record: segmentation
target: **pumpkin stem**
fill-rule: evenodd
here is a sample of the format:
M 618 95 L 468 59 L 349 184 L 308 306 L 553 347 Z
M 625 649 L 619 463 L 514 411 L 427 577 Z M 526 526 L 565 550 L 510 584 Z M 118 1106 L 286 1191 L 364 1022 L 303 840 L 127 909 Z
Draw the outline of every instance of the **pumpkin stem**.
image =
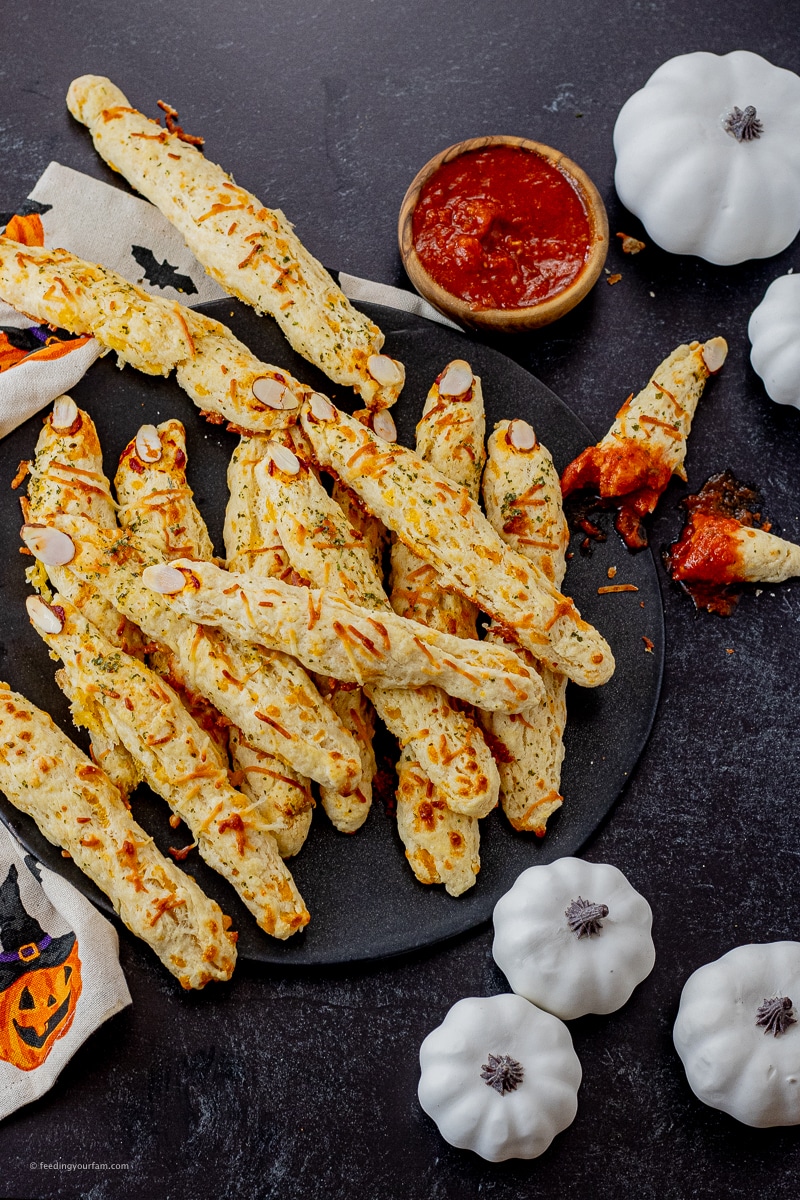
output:
M 481 1066 L 481 1078 L 491 1087 L 501 1095 L 514 1091 L 522 1081 L 524 1076 L 524 1069 L 518 1061 L 507 1055 L 496 1056 L 489 1054 L 487 1063 Z
M 608 916 L 609 910 L 605 904 L 598 904 L 585 900 L 579 897 L 572 901 L 565 912 L 570 928 L 579 939 L 599 933 L 602 927 L 602 920 Z
M 756 1026 L 763 1026 L 765 1034 L 772 1033 L 775 1037 L 785 1032 L 790 1025 L 797 1023 L 793 1011 L 793 1003 L 789 997 L 776 997 L 766 998 L 758 1009 L 756 1015 Z
M 723 120 L 723 128 L 740 142 L 759 138 L 763 131 L 763 124 L 757 116 L 755 106 L 749 105 L 743 111 L 736 105 Z

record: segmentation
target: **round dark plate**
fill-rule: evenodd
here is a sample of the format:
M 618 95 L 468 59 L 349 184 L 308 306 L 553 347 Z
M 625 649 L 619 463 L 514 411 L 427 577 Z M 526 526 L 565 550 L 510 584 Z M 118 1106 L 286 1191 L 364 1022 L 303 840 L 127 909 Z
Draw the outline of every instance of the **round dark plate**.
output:
M 317 965 L 380 959 L 432 945 L 487 922 L 495 903 L 525 867 L 577 852 L 608 814 L 642 752 L 654 718 L 660 688 L 664 648 L 662 608 L 655 566 L 650 551 L 631 556 L 612 531 L 584 557 L 575 538 L 564 588 L 610 641 L 617 663 L 615 675 L 605 687 L 589 690 L 570 686 L 562 788 L 566 800 L 542 839 L 513 832 L 498 809 L 482 822 L 481 870 L 474 888 L 456 900 L 439 888 L 419 885 L 408 868 L 392 816 L 376 803 L 364 827 L 355 836 L 337 834 L 318 805 L 309 840 L 290 866 L 313 918 L 306 930 L 284 943 L 262 934 L 229 885 L 193 854 L 184 866 L 233 918 L 243 958 L 279 965 Z M 363 304 L 387 335 L 386 350 L 407 365 L 407 385 L 394 411 L 401 442 L 413 445 L 415 425 L 430 383 L 452 357 L 466 357 L 483 380 L 488 429 L 503 418 L 526 417 L 552 453 L 559 471 L 593 439 L 584 424 L 543 384 L 505 356 L 452 331 L 398 311 Z M 219 553 L 226 500 L 226 465 L 238 438 L 220 427 L 207 424 L 174 381 L 148 377 L 128 368 L 120 373 L 111 355 L 97 362 L 71 394 L 94 417 L 105 453 L 107 474 L 113 476 L 120 453 L 141 424 L 179 417 L 187 428 L 190 481 Z M 28 560 L 18 554 L 19 504 L 9 485 L 20 460 L 32 457 L 42 418 L 34 417 L 4 440 L 0 508 L 5 548 L 0 568 L 4 620 L 0 629 L 0 676 L 49 713 L 69 735 L 86 747 L 85 734 L 74 729 L 46 648 L 28 623 L 24 602 L 28 589 L 23 573 Z M 226 323 L 264 361 L 284 364 L 300 378 L 352 409 L 353 394 L 338 395 L 317 371 L 291 352 L 275 325 L 234 300 L 205 305 L 205 311 Z M 109 902 L 58 848 L 45 841 L 34 824 L 0 796 L 0 814 L 28 849 L 108 912 Z M 171 830 L 167 806 L 143 786 L 132 797 L 134 814 L 163 850 L 188 842 L 187 829 Z M 634 583 L 639 592 L 597 595 L 611 565 L 618 567 L 614 582 Z

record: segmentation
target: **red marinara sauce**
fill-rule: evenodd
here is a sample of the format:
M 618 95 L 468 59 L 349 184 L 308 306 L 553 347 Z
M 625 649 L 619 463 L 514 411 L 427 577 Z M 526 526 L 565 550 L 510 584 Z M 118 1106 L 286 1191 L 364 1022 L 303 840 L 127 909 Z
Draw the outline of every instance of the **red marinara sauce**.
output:
M 582 198 L 568 177 L 545 157 L 520 147 L 500 145 L 465 153 L 440 166 L 423 188 L 412 218 L 412 239 L 421 264 L 440 286 L 477 309 L 513 309 L 536 305 L 559 293 L 575 280 L 587 263 L 592 241 L 592 228 Z

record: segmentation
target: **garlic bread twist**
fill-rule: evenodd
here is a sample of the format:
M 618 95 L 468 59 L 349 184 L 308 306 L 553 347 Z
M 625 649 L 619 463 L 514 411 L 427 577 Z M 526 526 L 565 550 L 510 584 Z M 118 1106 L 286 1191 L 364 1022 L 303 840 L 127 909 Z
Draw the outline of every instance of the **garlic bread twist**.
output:
M 231 921 L 192 879 L 161 854 L 148 834 L 137 823 L 111 780 L 40 710 L 3 682 L 0 686 L 0 788 L 14 806 L 31 817 L 47 840 L 63 849 L 112 902 L 115 911 L 130 931 L 143 940 L 185 988 L 201 988 L 212 980 L 229 980 L 236 961 L 236 933 L 227 932 Z
M 439 573 L 441 587 L 455 589 L 510 630 L 513 637 L 533 655 L 584 686 L 596 686 L 609 680 L 615 661 L 606 640 L 589 624 L 582 620 L 573 601 L 559 593 L 525 558 L 506 546 L 464 488 L 454 485 L 413 451 L 384 441 L 315 393 L 301 412 L 301 424 L 319 463 L 339 476 L 396 535 Z
M 25 246 L 0 236 L 0 297 L 19 311 L 74 333 L 93 334 L 101 345 L 116 352 L 119 365 L 127 363 L 147 374 L 168 376 L 174 369 L 177 381 L 203 413 L 214 423 L 230 422 L 237 428 L 264 432 L 287 426 L 295 420 L 299 403 L 309 390 L 285 371 L 263 363 L 221 323 L 180 304 L 148 294 L 108 268 L 79 259 L 65 250 Z
M 523 420 L 499 422 L 488 442 L 488 458 L 483 478 L 483 494 L 488 520 L 510 546 L 526 557 L 554 586 L 560 588 L 565 574 L 569 531 L 562 509 L 559 479 L 549 452 L 539 443 L 531 426 Z M 497 741 L 503 810 L 514 828 L 543 836 L 548 818 L 561 806 L 560 779 L 564 754 L 563 735 L 566 723 L 566 676 L 544 664 L 531 663 L 530 655 L 520 648 L 520 656 L 538 669 L 545 690 L 542 699 L 517 715 L 491 714 L 484 717 L 485 724 Z M 486 637 L 491 640 L 504 640 L 504 631 L 491 626 Z
M 80 722 L 86 697 L 104 709 L 119 738 L 139 764 L 146 782 L 184 820 L 195 838 L 201 857 L 233 886 L 261 928 L 274 937 L 285 939 L 308 923 L 309 915 L 271 836 L 260 828 L 245 797 L 231 786 L 225 768 L 220 765 L 214 745 L 184 707 L 178 694 L 144 664 L 112 646 L 65 600 L 56 596 L 51 607 L 38 598 L 30 598 L 29 611 L 36 631 L 62 661 L 64 690 L 72 702 L 73 715 Z
M 124 95 L 108 78 L 86 75 L 72 82 L 66 99 L 71 114 L 90 129 L 97 152 L 165 215 L 184 237 L 190 250 L 225 290 L 275 319 L 293 348 L 339 384 L 353 387 L 371 408 L 383 408 L 395 403 L 405 375 L 400 364 L 380 353 L 384 338 L 377 326 L 356 310 L 322 265 L 306 250 L 281 211 L 267 209 L 254 195 L 235 185 L 228 174 L 191 145 L 132 108 Z

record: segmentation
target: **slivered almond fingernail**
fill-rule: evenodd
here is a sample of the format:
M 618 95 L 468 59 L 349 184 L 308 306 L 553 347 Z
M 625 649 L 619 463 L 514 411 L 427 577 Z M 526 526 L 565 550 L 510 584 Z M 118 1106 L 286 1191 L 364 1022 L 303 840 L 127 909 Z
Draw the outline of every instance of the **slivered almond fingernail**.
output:
M 323 395 L 313 391 L 308 398 L 308 403 L 311 413 L 317 420 L 324 421 L 329 421 L 335 419 L 336 411 L 334 407 L 328 399 Z
M 728 349 L 727 343 L 723 337 L 715 337 L 704 343 L 702 350 L 702 356 L 708 370 L 712 374 L 720 370 L 726 360 Z
M 50 634 L 57 634 L 62 631 L 64 622 L 62 617 L 57 609 L 49 605 L 39 596 L 29 596 L 26 600 L 26 609 L 33 624 L 43 632 Z
M 252 385 L 252 393 L 258 401 L 275 410 L 286 411 L 296 408 L 298 404 L 298 400 L 294 393 L 281 381 L 268 376 L 263 376 L 256 379 Z
M 472 387 L 474 376 L 470 366 L 465 360 L 454 360 L 446 368 L 439 381 L 438 389 L 440 396 L 453 397 L 464 395 Z
M 508 427 L 507 437 L 510 444 L 516 449 L 523 451 L 529 451 L 537 447 L 537 439 L 533 427 L 527 422 L 521 419 L 512 420 Z
M 374 433 L 383 440 L 394 443 L 397 439 L 397 431 L 395 423 L 389 411 L 385 409 L 377 412 L 372 419 L 372 428 Z
M 38 560 L 49 566 L 67 565 L 74 558 L 76 550 L 74 542 L 69 536 L 56 528 L 37 524 L 27 524 L 22 527 L 21 536 L 25 545 Z
M 142 573 L 142 582 L 150 589 L 162 595 L 170 595 L 182 591 L 186 581 L 182 572 L 165 563 L 149 565 Z
M 154 425 L 148 424 L 141 427 L 136 435 L 135 444 L 136 453 L 142 461 L 150 463 L 158 461 L 162 456 L 162 447 L 158 431 Z
M 51 426 L 57 430 L 69 430 L 78 416 L 78 408 L 73 399 L 68 395 L 63 395 L 55 400 L 51 416 Z
M 381 386 L 390 387 L 402 383 L 405 377 L 404 371 L 401 365 L 387 355 L 370 355 L 367 361 L 367 366 L 370 374 Z
M 268 452 L 273 463 L 281 471 L 290 475 L 294 475 L 298 473 L 300 469 L 300 462 L 294 453 L 287 447 L 279 443 L 270 443 L 268 447 Z

